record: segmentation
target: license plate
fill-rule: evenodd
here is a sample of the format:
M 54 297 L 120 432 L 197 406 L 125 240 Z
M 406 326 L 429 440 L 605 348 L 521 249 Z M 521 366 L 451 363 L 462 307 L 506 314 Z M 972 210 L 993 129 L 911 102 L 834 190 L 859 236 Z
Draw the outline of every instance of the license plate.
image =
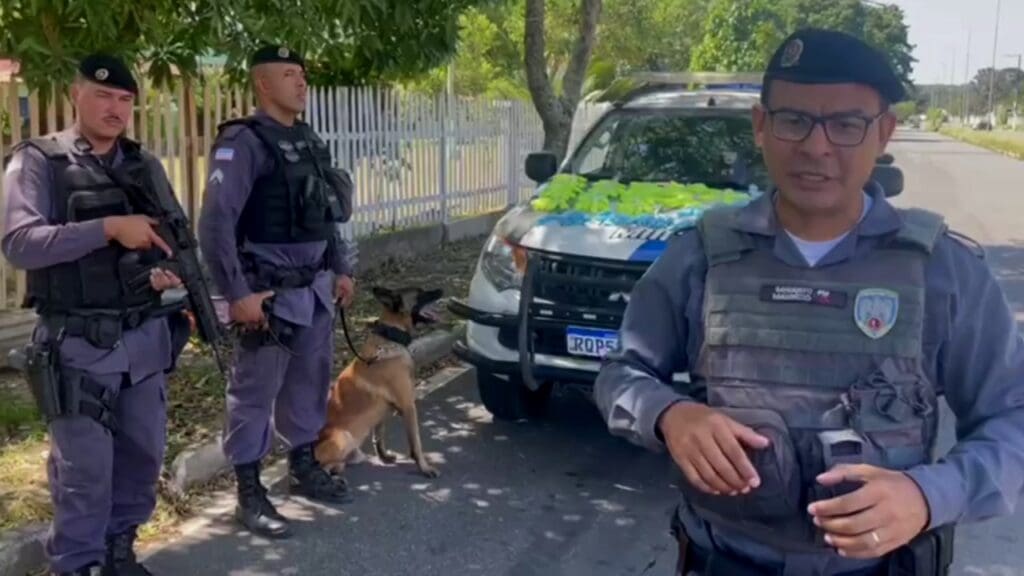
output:
M 618 346 L 618 331 L 577 327 L 568 327 L 566 333 L 568 353 L 572 355 L 600 358 Z

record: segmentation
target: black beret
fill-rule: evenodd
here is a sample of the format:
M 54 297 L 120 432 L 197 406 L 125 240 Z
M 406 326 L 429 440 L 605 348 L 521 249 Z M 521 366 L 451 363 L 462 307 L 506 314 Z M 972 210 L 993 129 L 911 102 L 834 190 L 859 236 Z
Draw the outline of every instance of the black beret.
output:
M 839 31 L 811 28 L 806 28 L 795 32 L 785 39 L 770 59 L 764 78 L 765 86 L 772 79 L 808 84 L 853 83 L 867 85 L 875 89 L 890 103 L 901 102 L 906 96 L 905 88 L 886 56 L 859 38 Z
M 276 62 L 291 63 L 304 67 L 304 61 L 300 54 L 295 51 L 283 46 L 277 45 L 265 45 L 254 52 L 250 60 L 250 66 L 255 66 L 260 64 Z
M 131 71 L 121 59 L 110 55 L 97 53 L 87 56 L 81 60 L 78 70 L 80 74 L 89 80 L 100 84 L 132 92 L 134 94 L 138 95 L 138 87 Z

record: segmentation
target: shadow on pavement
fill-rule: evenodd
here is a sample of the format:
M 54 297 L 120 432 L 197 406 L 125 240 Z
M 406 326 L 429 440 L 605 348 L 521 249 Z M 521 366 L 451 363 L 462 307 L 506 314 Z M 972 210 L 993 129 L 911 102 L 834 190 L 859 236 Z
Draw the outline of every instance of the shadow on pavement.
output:
M 357 500 L 345 506 L 324 506 L 283 496 L 277 487 L 270 494 L 275 502 L 288 501 L 279 510 L 293 520 L 293 537 L 285 541 L 270 541 L 239 530 L 226 518 L 218 519 L 208 528 L 150 556 L 146 563 L 159 574 L 225 575 L 502 574 L 518 575 L 616 573 L 671 575 L 672 549 L 666 526 L 677 492 L 671 487 L 668 460 L 610 436 L 592 404 L 570 389 L 554 396 L 548 420 L 529 423 L 495 422 L 478 401 L 474 386 L 453 390 L 442 389 L 421 404 L 420 414 L 425 452 L 442 473 L 438 480 L 421 477 L 408 459 L 404 431 L 397 419 L 388 428 L 389 448 L 404 456 L 395 466 L 385 466 L 373 461 L 351 466 L 346 474 Z M 611 542 L 625 538 L 634 543 L 632 553 Z

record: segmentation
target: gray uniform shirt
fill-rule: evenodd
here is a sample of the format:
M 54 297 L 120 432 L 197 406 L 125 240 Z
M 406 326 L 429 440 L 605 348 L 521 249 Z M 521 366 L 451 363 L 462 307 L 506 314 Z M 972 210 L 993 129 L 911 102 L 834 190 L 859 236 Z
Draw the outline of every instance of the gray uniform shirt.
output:
M 302 267 L 320 263 L 327 246 L 325 241 L 288 244 L 260 244 L 247 242 L 239 247 L 236 239 L 236 225 L 257 179 L 272 172 L 274 165 L 273 158 L 253 131 L 242 125 L 232 125 L 223 130 L 214 145 L 210 158 L 209 173 L 199 225 L 199 241 L 204 257 L 216 286 L 227 300 L 233 302 L 253 293 L 245 278 L 239 256 L 239 251 L 247 252 L 276 265 Z M 317 300 L 329 310 L 333 310 L 333 288 L 331 274 L 325 271 L 318 274 L 313 284 L 306 288 L 286 289 L 275 292 L 273 315 L 300 325 L 310 326 Z M 347 245 L 339 235 L 336 256 L 330 265 L 335 274 L 351 276 L 351 271 L 347 256 Z M 262 111 L 258 111 L 253 116 L 261 123 L 272 124 L 278 122 Z
M 65 224 L 53 224 L 52 188 L 53 178 L 43 153 L 32 147 L 26 147 L 12 157 L 4 176 L 4 192 L 6 197 L 5 232 L 0 242 L 5 258 L 18 269 L 31 270 L 77 260 L 108 244 L 101 219 Z M 165 318 L 150 319 L 137 328 L 124 332 L 120 344 L 111 350 L 94 347 L 81 337 L 66 337 L 61 344 L 62 361 L 70 366 L 100 374 L 128 372 L 133 384 L 170 365 L 172 348 L 169 328 Z M 63 134 L 79 145 L 76 155 L 81 161 L 98 167 L 99 160 L 91 151 L 87 142 L 78 136 L 73 128 Z M 112 160 L 116 167 L 124 158 L 118 146 Z M 156 178 L 167 178 L 161 165 L 154 162 L 153 168 L 160 171 Z M 41 325 L 35 333 L 35 338 L 46 338 L 45 328 Z
M 971 522 L 1012 513 L 1024 485 L 1024 347 L 1005 296 L 985 262 L 961 243 L 945 235 L 938 242 L 926 271 L 924 350 L 927 373 L 956 415 L 958 442 L 948 455 L 936 462 L 908 470 L 923 492 L 930 511 L 930 527 L 956 522 Z M 693 390 L 677 389 L 671 383 L 672 374 L 692 370 L 703 336 L 701 312 L 707 263 L 697 231 L 689 231 L 674 239 L 635 287 L 621 327 L 619 349 L 607 357 L 595 384 L 594 397 L 612 433 L 655 451 L 666 449 L 655 428 L 659 415 L 675 401 L 692 401 Z M 875 186 L 867 188 L 875 202 L 860 224 L 819 262 L 819 266 L 855 258 L 869 258 L 882 235 L 897 230 L 901 220 L 899 214 Z M 744 230 L 756 236 L 755 244 L 794 268 L 808 265 L 791 239 L 777 225 L 770 195 L 766 194 L 743 209 L 739 221 Z M 683 506 L 683 521 L 696 543 L 708 547 L 707 529 L 714 533 L 715 541 L 745 551 L 749 556 L 779 561 L 779 553 L 737 535 L 723 535 L 693 516 L 687 518 L 688 507 Z M 843 569 L 858 566 L 855 561 L 846 561 Z

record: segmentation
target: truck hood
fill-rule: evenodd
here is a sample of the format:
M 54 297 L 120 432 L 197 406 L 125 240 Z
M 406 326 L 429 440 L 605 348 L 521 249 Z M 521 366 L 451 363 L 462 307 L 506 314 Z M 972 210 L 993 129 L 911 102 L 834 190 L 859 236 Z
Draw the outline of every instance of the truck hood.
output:
M 515 207 L 502 218 L 495 227 L 495 234 L 525 248 L 547 252 L 614 260 L 642 262 L 653 262 L 664 250 L 673 232 L 637 226 L 622 226 L 600 221 L 562 218 L 534 210 L 526 204 Z
M 636 216 L 623 216 L 617 209 L 596 213 L 586 213 L 573 209 L 555 211 L 537 210 L 531 200 L 514 207 L 496 225 L 494 233 L 507 241 L 529 249 L 553 253 L 621 261 L 652 262 L 664 251 L 670 238 L 683 230 L 694 227 L 699 215 L 712 204 L 699 204 L 676 210 L 666 210 L 656 207 L 652 213 L 643 212 Z M 761 192 L 754 189 L 745 193 L 736 193 L 744 204 Z M 729 203 L 738 201 L 734 197 Z

